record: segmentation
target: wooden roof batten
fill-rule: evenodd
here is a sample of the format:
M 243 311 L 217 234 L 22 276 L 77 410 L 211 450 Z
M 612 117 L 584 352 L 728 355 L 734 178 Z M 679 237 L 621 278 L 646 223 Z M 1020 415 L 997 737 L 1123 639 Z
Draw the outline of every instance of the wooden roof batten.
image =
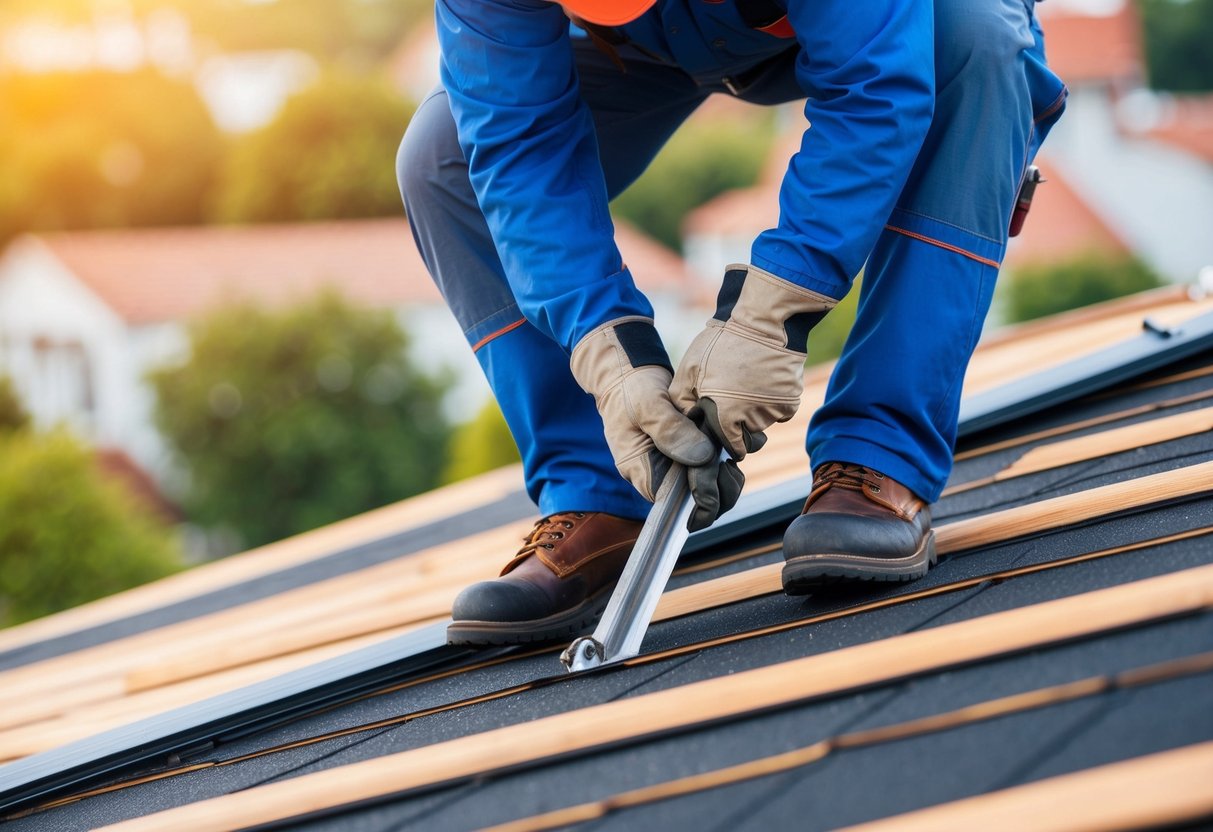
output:
M 1150 622 L 1213 610 L 1213 566 L 1205 566 L 921 631 L 573 711 L 238 792 L 105 827 L 109 832 L 215 832 L 300 818 L 344 806 L 500 772 L 719 722 L 873 686 Z
M 1038 832 L 1077 832 L 1081 830 L 1123 830 L 1155 828 L 1208 819 L 1213 813 L 1213 742 L 1205 742 L 1105 765 L 847 828 L 841 832 L 965 832 L 976 829 L 992 832 L 1018 832 L 1027 828 Z
M 508 466 L 475 478 L 443 487 L 409 499 L 273 543 L 192 568 L 186 572 L 23 624 L 0 630 L 0 652 L 6 652 L 141 613 L 226 588 L 276 572 L 340 554 L 344 550 L 376 543 L 447 518 L 452 506 L 478 506 L 500 499 L 519 489 L 518 466 Z

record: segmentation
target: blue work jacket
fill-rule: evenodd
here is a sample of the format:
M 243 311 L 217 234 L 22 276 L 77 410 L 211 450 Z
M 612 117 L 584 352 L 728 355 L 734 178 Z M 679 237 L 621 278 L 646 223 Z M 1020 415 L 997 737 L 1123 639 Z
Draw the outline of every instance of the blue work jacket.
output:
M 579 94 L 568 21 L 561 7 L 545 0 L 435 0 L 442 74 L 473 186 L 522 315 L 569 351 L 597 325 L 627 315 L 652 315 L 651 305 L 635 287 L 614 242 L 607 195 L 590 114 Z M 780 221 L 754 241 L 750 262 L 792 282 L 833 297 L 841 296 L 862 266 L 892 210 L 926 134 L 934 105 L 932 0 L 790 0 L 786 11 L 800 48 L 794 71 L 806 97 L 807 126 L 800 150 L 791 158 L 780 192 Z M 729 73 L 788 45 L 773 36 L 745 26 L 731 0 L 659 0 L 648 13 L 621 29 L 630 40 L 698 77 Z

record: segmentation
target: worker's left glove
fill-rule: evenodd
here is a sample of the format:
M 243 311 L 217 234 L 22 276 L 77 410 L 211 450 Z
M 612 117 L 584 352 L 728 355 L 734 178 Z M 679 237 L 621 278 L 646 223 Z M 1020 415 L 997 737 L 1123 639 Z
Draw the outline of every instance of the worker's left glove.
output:
M 668 356 L 651 319 L 642 317 L 625 317 L 602 324 L 583 338 L 572 351 L 571 370 L 579 385 L 594 397 L 604 425 L 605 436 L 619 472 L 647 499 L 652 501 L 668 467 L 667 459 L 692 467 L 710 465 L 718 458 L 715 445 L 671 400 L 669 390 L 672 372 Z
M 838 301 L 799 286 L 754 266 L 729 265 L 718 298 L 717 312 L 691 344 L 674 377 L 671 391 L 675 404 L 686 413 L 696 406 L 704 410 L 704 426 L 736 460 L 762 447 L 766 440 L 764 431 L 773 424 L 790 420 L 798 409 L 802 392 L 807 339 L 809 331 Z

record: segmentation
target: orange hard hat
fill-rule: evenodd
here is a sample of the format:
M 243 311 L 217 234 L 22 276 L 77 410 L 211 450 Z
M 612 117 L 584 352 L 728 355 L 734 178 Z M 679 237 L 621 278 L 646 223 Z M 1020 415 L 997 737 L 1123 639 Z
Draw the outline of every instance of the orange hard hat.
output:
M 653 6 L 656 0 L 560 0 L 561 5 L 572 17 L 594 24 L 606 26 L 619 26 L 637 19 Z

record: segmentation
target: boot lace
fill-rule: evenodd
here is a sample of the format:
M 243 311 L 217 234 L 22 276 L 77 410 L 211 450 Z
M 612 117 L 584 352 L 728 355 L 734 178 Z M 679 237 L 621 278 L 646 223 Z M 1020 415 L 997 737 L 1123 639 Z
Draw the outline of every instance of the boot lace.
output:
M 884 475 L 863 466 L 846 463 L 827 463 L 817 471 L 814 479 L 813 492 L 819 493 L 829 486 L 834 486 L 861 491 L 866 483 L 876 493 L 880 492 L 879 482 L 884 479 Z
M 566 533 L 574 529 L 577 521 L 586 518 L 585 512 L 564 512 L 550 515 L 537 521 L 530 532 L 523 538 L 524 544 L 506 566 L 502 573 L 506 574 L 539 549 L 551 550 L 555 548 L 557 542 L 565 537 Z

